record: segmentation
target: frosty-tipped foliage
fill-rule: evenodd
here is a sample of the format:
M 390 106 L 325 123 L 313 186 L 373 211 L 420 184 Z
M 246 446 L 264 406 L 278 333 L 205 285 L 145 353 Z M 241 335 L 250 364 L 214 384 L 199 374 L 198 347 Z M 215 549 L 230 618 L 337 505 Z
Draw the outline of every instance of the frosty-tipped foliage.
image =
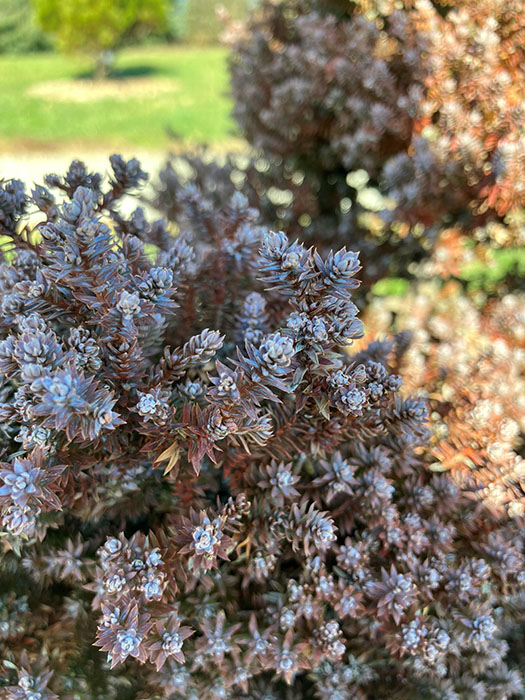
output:
M 344 248 L 324 254 L 257 226 L 257 214 L 238 193 L 220 210 L 194 191 L 187 200 L 177 237 L 161 223 L 148 224 L 143 213 L 119 214 L 119 200 L 144 178 L 137 162 L 114 158 L 110 183 L 75 162 L 64 179 L 54 175 L 25 204 L 36 216 L 23 228 L 11 225 L 0 270 L 1 457 L 0 496 L 3 547 L 0 580 L 0 653 L 5 660 L 0 679 L 4 698 L 225 698 L 411 698 L 510 698 L 520 689 L 520 674 L 505 662 L 513 626 L 519 618 L 524 574 L 519 519 L 508 520 L 470 500 L 446 475 L 432 472 L 426 401 L 400 393 L 401 379 L 396 370 L 406 345 L 402 338 L 351 350 L 364 331 L 351 297 L 360 273 L 359 255 Z

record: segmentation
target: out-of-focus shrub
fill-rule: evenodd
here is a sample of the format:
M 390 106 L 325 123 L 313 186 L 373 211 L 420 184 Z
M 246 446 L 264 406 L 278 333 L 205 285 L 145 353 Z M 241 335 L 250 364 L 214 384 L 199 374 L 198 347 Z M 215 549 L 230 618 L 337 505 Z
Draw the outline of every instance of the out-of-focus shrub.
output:
M 434 473 L 425 400 L 401 394 L 400 366 L 407 338 L 372 343 L 353 354 L 342 349 L 363 333 L 351 296 L 360 267 L 357 254 L 343 249 L 325 256 L 257 225 L 257 214 L 238 192 L 219 210 L 193 186 L 180 193 L 179 236 L 173 237 L 162 222 L 148 223 L 141 209 L 123 217 L 118 202 L 146 177 L 137 162 L 113 156 L 110 184 L 75 161 L 65 177 L 51 176 L 28 197 L 19 181 L 3 182 L 0 191 L 0 233 L 4 236 L 0 312 L 0 496 L 3 550 L 0 571 L 0 648 L 4 663 L 0 683 L 6 700 L 145 697 L 193 700 L 318 698 L 322 700 L 448 698 L 504 700 L 521 692 L 520 674 L 506 664 L 509 647 L 504 638 L 524 613 L 518 596 L 524 585 L 522 524 L 469 499 L 446 474 Z M 26 223 L 25 214 L 39 212 L 36 229 Z
M 525 415 L 525 297 L 522 293 L 508 294 L 501 299 L 487 302 L 480 311 L 462 293 L 455 282 L 442 287 L 434 281 L 421 283 L 404 296 L 376 299 L 367 309 L 364 320 L 368 339 L 393 331 L 410 333 L 412 337 L 402 367 L 407 378 L 405 390 L 425 396 L 430 400 L 433 429 L 433 453 L 437 459 L 432 469 L 451 473 L 458 484 L 494 509 L 506 511 L 512 515 L 525 514 L 525 461 L 524 457 Z
M 461 1 L 450 7 L 427 2 L 383 3 L 351 3 L 316 0 L 288 0 L 262 3 L 245 26 L 235 24 L 230 34 L 234 115 L 255 152 L 245 160 L 232 156 L 216 166 L 201 152 L 188 157 L 183 173 L 214 201 L 225 191 L 242 190 L 261 213 L 264 224 L 280 227 L 321 247 L 343 244 L 360 251 L 365 269 L 364 287 L 386 274 L 407 275 L 413 264 L 437 248 L 442 270 L 452 276 L 472 251 L 482 258 L 488 249 L 523 245 L 525 241 L 524 188 L 525 177 L 523 16 L 517 3 Z M 178 187 L 187 182 L 175 166 L 161 174 L 160 208 L 169 213 L 175 211 Z
M 397 205 L 382 212 L 387 221 L 429 225 L 459 221 L 469 229 L 522 207 L 525 197 L 524 73 L 525 18 L 521 1 L 461 0 L 446 7 L 428 2 L 380 3 L 335 3 L 313 0 L 287 0 L 277 3 L 265 2 L 242 33 L 233 39 L 232 78 L 236 120 L 252 145 L 274 155 L 290 159 L 314 172 L 323 172 L 325 178 L 345 178 L 348 171 L 364 168 L 371 179 Z
M 268 225 L 282 227 L 292 236 L 299 235 L 321 247 L 343 243 L 361 252 L 365 267 L 365 287 L 386 273 L 404 275 L 413 271 L 413 264 L 438 248 L 442 271 L 449 265 L 452 276 L 472 251 L 482 259 L 488 249 L 523 245 L 525 240 L 523 176 L 524 150 L 523 119 L 523 16 L 513 4 L 460 3 L 452 9 L 420 2 L 400 7 L 368 5 L 298 1 L 262 4 L 245 27 L 230 33 L 232 78 L 236 119 L 256 152 L 243 161 L 234 155 L 216 167 L 199 151 L 188 158 L 184 171 L 212 199 L 225 189 L 244 191 Z M 176 208 L 177 188 L 185 181 L 175 166 L 161 174 L 162 184 L 157 204 L 167 213 Z M 458 90 L 452 90 L 452 76 L 458 81 Z

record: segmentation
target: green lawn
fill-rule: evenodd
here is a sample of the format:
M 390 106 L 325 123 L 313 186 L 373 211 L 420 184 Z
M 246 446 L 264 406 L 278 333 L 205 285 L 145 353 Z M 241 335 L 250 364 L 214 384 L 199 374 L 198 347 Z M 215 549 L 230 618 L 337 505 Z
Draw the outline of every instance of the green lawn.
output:
M 127 145 L 151 148 L 164 148 L 170 143 L 166 132 L 170 129 L 188 141 L 215 143 L 231 138 L 235 126 L 229 116 L 231 105 L 228 95 L 227 50 L 220 47 L 190 47 L 176 46 L 129 49 L 119 54 L 116 67 L 119 74 L 174 80 L 175 90 L 149 98 L 145 96 L 126 100 L 107 98 L 86 103 L 57 102 L 27 95 L 28 89 L 33 85 L 51 81 L 75 78 L 89 73 L 90 63 L 84 59 L 52 54 L 34 54 L 18 56 L 0 56 L 0 93 L 2 97 L 2 107 L 0 111 L 0 145 L 21 143 L 43 149 L 53 144 L 65 145 L 69 142 L 92 144 L 98 147 Z

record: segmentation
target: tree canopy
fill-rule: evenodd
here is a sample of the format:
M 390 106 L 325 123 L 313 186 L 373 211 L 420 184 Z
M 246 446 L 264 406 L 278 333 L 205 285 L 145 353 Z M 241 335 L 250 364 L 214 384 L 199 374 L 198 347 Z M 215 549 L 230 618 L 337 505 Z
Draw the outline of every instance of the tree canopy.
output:
M 60 0 L 34 0 L 38 19 L 43 29 L 55 35 L 59 48 L 67 52 L 83 52 L 95 55 L 100 65 L 100 57 L 104 52 L 116 49 L 123 44 L 148 32 L 160 29 L 166 24 L 168 11 L 168 0 L 71 0 L 67 2 Z

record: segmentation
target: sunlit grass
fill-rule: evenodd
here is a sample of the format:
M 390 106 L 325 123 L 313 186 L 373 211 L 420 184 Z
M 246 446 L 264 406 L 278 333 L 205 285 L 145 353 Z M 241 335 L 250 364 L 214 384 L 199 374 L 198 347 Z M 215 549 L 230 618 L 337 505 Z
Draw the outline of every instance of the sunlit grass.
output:
M 75 78 L 89 74 L 91 66 L 86 59 L 55 54 L 38 54 L 0 57 L 0 93 L 3 99 L 0 114 L 0 143 L 4 146 L 22 144 L 35 148 L 82 143 L 102 148 L 106 145 L 163 148 L 169 144 L 168 130 L 174 132 L 187 141 L 215 144 L 231 137 L 234 126 L 229 116 L 231 105 L 228 95 L 227 51 L 220 47 L 195 47 L 176 46 L 129 49 L 118 55 L 116 69 L 121 76 L 139 77 L 147 83 L 148 78 L 174 80 L 174 90 L 149 99 L 146 86 L 144 97 L 127 100 L 106 99 L 82 103 L 59 102 L 28 95 L 28 89 L 39 83 Z

